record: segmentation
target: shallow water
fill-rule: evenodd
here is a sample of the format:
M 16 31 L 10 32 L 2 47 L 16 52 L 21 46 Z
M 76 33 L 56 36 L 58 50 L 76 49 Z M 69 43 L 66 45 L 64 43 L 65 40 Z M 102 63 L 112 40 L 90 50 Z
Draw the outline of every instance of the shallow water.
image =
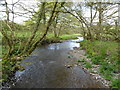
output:
M 82 87 L 89 88 L 95 88 L 102 87 L 101 85 L 97 83 L 92 79 L 91 79 L 90 75 L 85 72 L 84 71 L 80 66 L 74 66 L 71 68 L 64 67 L 69 59 L 68 56 L 68 51 L 73 50 L 74 47 L 80 47 L 80 44 L 76 42 L 79 42 L 83 40 L 83 38 L 78 38 L 80 39 L 73 40 L 69 40 L 65 42 L 61 43 L 57 43 L 51 44 L 36 48 L 32 54 L 31 56 L 26 59 L 22 61 L 22 65 L 26 67 L 27 68 L 23 71 L 17 71 L 15 75 L 16 81 L 15 85 L 12 85 L 11 88 L 84 88 Z

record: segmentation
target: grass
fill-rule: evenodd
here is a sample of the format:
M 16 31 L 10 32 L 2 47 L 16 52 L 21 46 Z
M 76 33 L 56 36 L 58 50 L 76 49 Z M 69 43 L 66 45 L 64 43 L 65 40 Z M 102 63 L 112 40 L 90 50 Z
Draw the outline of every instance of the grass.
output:
M 84 64 L 85 66 L 85 68 L 89 69 L 87 68 L 92 68 L 92 65 L 87 61 L 83 58 L 84 59 L 78 59 L 77 62 L 80 63 L 80 62 Z
M 60 36 L 60 39 L 64 40 L 71 39 L 77 39 L 78 36 L 81 36 L 81 34 L 73 34 L 69 35 L 64 35 Z
M 120 86 L 120 82 L 117 81 L 119 80 L 117 79 L 114 80 L 113 76 L 115 75 L 113 74 L 118 74 L 119 72 L 118 68 L 120 67 L 120 60 L 118 50 L 119 50 L 118 47 L 118 43 L 113 41 L 93 41 L 93 42 L 86 40 L 82 41 L 81 44 L 82 48 L 86 50 L 87 54 L 87 57 L 91 58 L 92 63 L 98 65 L 100 65 L 99 73 L 101 73 L 105 79 L 106 79 L 111 81 L 111 86 L 113 87 L 117 87 L 118 89 L 118 82 Z M 89 63 L 84 67 L 89 68 L 89 67 L 91 68 L 89 64 Z
M 77 62 L 85 62 L 85 61 L 84 57 L 83 59 L 78 59 Z
M 16 34 L 16 38 L 22 39 L 23 38 L 29 38 L 31 36 L 32 32 L 28 31 L 23 32 L 19 31 L 18 31 L 14 34 Z M 81 34 L 73 34 L 67 35 L 69 34 L 66 34 L 59 36 L 59 39 L 63 40 L 72 39 L 77 39 L 78 36 L 81 36 Z M 48 33 L 46 37 L 46 39 L 51 39 L 55 38 L 53 33 Z M 36 34 L 36 39 L 39 39 L 42 34 L 42 33 L 38 31 Z
M 112 83 L 110 85 L 114 88 L 119 88 L 120 90 L 120 78 L 118 79 L 112 79 Z
M 81 62 L 81 60 L 77 60 L 77 62 Z
M 92 65 L 88 62 L 86 60 L 85 64 L 85 68 L 88 68 L 86 69 L 91 68 L 92 68 Z

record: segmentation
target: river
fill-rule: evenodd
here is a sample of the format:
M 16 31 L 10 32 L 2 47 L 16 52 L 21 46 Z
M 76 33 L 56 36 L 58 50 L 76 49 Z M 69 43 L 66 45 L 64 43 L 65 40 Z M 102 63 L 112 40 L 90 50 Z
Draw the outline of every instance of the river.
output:
M 80 47 L 80 43 L 77 43 L 83 40 L 82 36 L 81 39 L 79 36 L 79 39 L 71 40 L 65 41 L 67 42 L 48 44 L 50 45 L 41 46 L 35 49 L 31 56 L 30 56 L 21 62 L 22 63 L 21 65 L 27 68 L 23 71 L 17 71 L 15 75 L 16 80 L 15 84 L 10 87 L 13 88 L 84 88 L 97 88 L 101 87 L 101 85 L 95 82 L 97 81 L 93 80 L 89 74 L 85 72 L 84 71 L 80 66 L 74 66 L 70 68 L 65 67 L 65 66 L 69 60 L 68 56 L 70 55 L 68 53 L 71 49 L 72 51 L 74 47 Z

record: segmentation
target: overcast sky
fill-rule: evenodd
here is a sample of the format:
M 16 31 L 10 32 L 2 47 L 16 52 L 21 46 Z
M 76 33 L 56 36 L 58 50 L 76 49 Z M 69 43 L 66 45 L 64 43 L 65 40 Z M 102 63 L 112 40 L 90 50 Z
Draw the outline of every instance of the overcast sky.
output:
M 19 3 L 16 4 L 14 8 L 14 12 L 16 13 L 20 12 L 21 13 L 25 13 L 26 11 L 25 12 L 19 4 L 23 3 L 22 4 L 22 6 L 25 7 L 25 8 L 31 10 L 29 11 L 33 11 L 33 10 L 29 8 L 35 8 L 33 9 L 37 10 L 36 6 L 37 7 L 36 3 L 37 5 L 37 1 L 35 0 L 20 0 Z M 14 21 L 17 23 L 18 23 L 22 24 L 23 22 L 24 21 L 28 19 L 31 15 L 31 13 L 27 13 L 29 14 L 24 14 L 26 15 L 22 16 L 15 15 L 15 17 Z M 16 2 L 19 0 L 6 0 L 8 4 L 11 4 Z M 0 11 L 5 11 L 5 6 L 0 5 Z M 1 13 L 0 14 L 0 19 L 3 19 L 3 16 L 6 16 L 5 12 Z M 14 15 L 10 14 L 10 20 L 12 20 L 12 16 Z M 0 4 L 4 3 L 4 1 L 0 1 Z M 9 5 L 9 8 L 12 9 L 12 7 L 13 6 Z M 13 1 L 13 2 L 12 3 L 12 1 Z M 27 17 L 28 17 L 28 18 L 27 19 Z
M 23 13 L 27 12 L 25 11 L 21 8 L 21 6 L 17 5 L 22 3 L 23 6 L 28 9 L 32 11 L 33 10 L 29 8 L 35 8 L 33 9 L 38 10 L 37 5 L 38 1 L 36 0 L 20 0 L 18 4 L 15 5 L 14 10 L 15 13 L 19 12 Z M 15 15 L 15 17 L 14 21 L 17 23 L 21 24 L 26 20 L 28 20 L 31 15 L 31 13 L 27 13 L 29 14 L 25 14 L 24 17 L 22 16 Z M 86 8 L 84 14 L 85 17 L 90 17 L 90 10 Z M 6 11 L 5 10 L 5 6 L 4 8 L 1 4 L 5 2 L 1 0 L 0 3 L 0 11 Z M 6 0 L 8 4 L 11 4 L 16 2 L 19 0 Z M 119 8 L 111 8 L 113 9 L 109 10 L 108 14 L 107 12 L 108 15 L 112 13 L 114 11 L 118 9 Z M 6 18 L 3 16 L 7 16 L 5 15 L 7 14 L 3 13 L 0 12 L 0 19 L 3 19 L 3 17 Z M 12 20 L 12 14 L 10 14 L 10 20 Z M 12 9 L 11 5 L 9 5 L 9 8 Z M 74 3 L 76 1 L 77 3 L 78 0 L 74 0 Z M 116 13 L 115 16 L 118 16 L 118 13 Z M 93 15 L 94 13 L 96 11 L 93 11 Z M 115 1 L 117 0 L 113 0 L 111 1 Z M 101 0 L 103 1 L 105 0 Z M 110 1 L 112 0 L 108 0 Z M 82 0 L 79 0 L 80 1 Z

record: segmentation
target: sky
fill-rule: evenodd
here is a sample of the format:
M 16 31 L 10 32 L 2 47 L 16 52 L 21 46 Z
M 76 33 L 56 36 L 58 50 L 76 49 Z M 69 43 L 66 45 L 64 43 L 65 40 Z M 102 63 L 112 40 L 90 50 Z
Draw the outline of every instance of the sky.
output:
M 37 5 L 35 5 L 39 2 L 36 0 L 20 0 L 18 4 L 15 5 L 14 10 L 15 13 L 20 12 L 20 13 L 24 12 L 25 14 L 25 11 L 20 7 L 22 6 L 17 5 L 23 3 L 22 5 L 26 8 L 31 11 L 32 9 L 29 8 L 33 8 L 35 11 L 38 10 Z M 16 23 L 23 24 L 23 22 L 29 19 L 29 16 L 30 18 L 32 14 L 30 13 L 28 13 L 23 16 L 25 17 L 21 16 L 15 15 L 15 19 L 14 20 Z M 87 8 L 85 8 L 84 16 L 87 18 L 88 17 L 90 17 L 90 10 Z M 4 8 L 1 4 L 5 2 L 2 0 L 0 2 L 0 11 L 6 11 L 5 10 L 5 6 Z M 1 19 L 6 18 L 3 16 L 6 16 L 5 12 L 1 12 L 3 13 L 0 12 L 0 20 Z M 6 0 L 8 4 L 12 4 L 12 1 L 14 3 L 18 1 L 19 0 Z M 108 15 L 114 11 L 118 9 L 116 8 L 112 8 L 114 9 L 109 10 L 109 12 L 107 12 Z M 12 20 L 12 14 L 10 14 L 10 20 Z M 9 8 L 12 9 L 11 5 L 9 5 Z M 118 16 L 118 13 L 116 13 L 115 16 Z M 73 0 L 75 1 L 73 2 L 77 2 L 78 0 Z M 95 12 L 96 11 L 93 11 L 93 15 Z M 79 0 L 80 3 L 80 1 L 84 1 L 83 0 Z M 106 0 L 101 0 L 104 1 L 108 1 Z M 90 1 L 94 1 L 96 0 L 92 0 Z M 113 0 L 111 1 L 115 1 L 117 0 Z M 107 0 L 110 1 L 112 0 Z M 97 22 L 97 19 L 96 20 Z
M 26 8 L 30 10 L 30 11 L 34 11 L 33 10 L 29 8 L 31 8 L 35 9 L 35 11 L 39 8 L 35 8 L 38 6 L 36 6 L 37 2 L 36 0 L 20 0 L 20 2 L 19 3 L 15 5 L 14 10 L 15 14 L 17 12 L 24 13 L 22 12 L 26 13 L 25 12 L 20 6 L 21 5 L 17 5 L 23 3 L 22 5 Z M 30 17 L 31 15 L 31 13 L 27 13 L 29 14 L 25 14 L 24 17 L 22 16 L 15 15 L 15 17 L 14 21 L 17 23 L 22 24 L 23 22 L 24 21 L 29 19 L 25 17 Z M 5 3 L 0 1 L 0 10 L 1 11 L 5 11 L 5 7 L 1 5 L 3 3 Z M 19 0 L 10 0 L 6 0 L 8 4 L 12 4 L 12 1 L 14 2 L 13 3 L 17 2 Z M 3 16 L 6 16 L 5 12 L 1 13 L 0 11 L 0 20 L 1 19 L 3 19 Z M 11 13 L 10 15 L 10 19 L 11 21 L 13 16 Z M 12 9 L 12 6 L 11 5 L 7 6 L 11 9 Z

